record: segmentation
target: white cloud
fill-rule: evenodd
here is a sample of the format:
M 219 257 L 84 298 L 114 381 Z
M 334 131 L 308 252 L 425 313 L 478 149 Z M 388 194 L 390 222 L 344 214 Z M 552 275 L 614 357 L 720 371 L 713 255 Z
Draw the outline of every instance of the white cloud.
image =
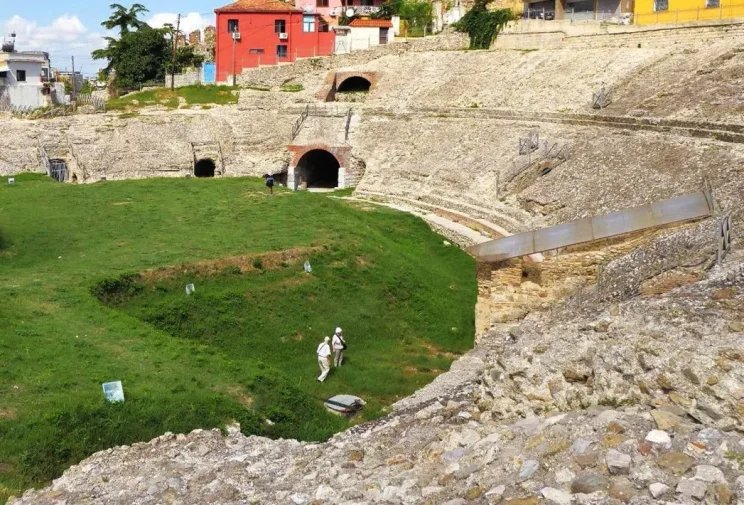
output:
M 193 12 L 181 17 L 180 30 L 187 35 L 194 30 L 202 30 L 210 25 L 214 25 L 214 21 L 213 16 L 206 17 L 196 12 Z M 167 24 L 171 24 L 175 27 L 177 23 L 177 13 L 156 13 L 147 21 L 149 25 L 155 28 L 159 28 Z
M 35 50 L 49 52 L 53 65 L 64 68 L 71 64 L 70 57 L 75 56 L 78 68 L 83 67 L 84 73 L 93 73 L 98 66 L 103 66 L 104 62 L 94 62 L 90 55 L 91 51 L 104 47 L 106 44 L 103 38 L 106 34 L 97 32 L 90 32 L 76 15 L 65 14 L 57 18 L 47 25 L 40 25 L 35 21 L 16 15 L 7 20 L 0 20 L 0 28 L 3 34 L 16 33 L 16 50 Z

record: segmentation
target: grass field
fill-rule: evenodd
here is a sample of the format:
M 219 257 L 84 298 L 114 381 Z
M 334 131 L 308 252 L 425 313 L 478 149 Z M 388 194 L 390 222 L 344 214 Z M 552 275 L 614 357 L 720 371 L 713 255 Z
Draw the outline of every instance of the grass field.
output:
M 180 98 L 185 102 L 185 106 L 200 105 L 204 106 L 234 104 L 238 102 L 238 95 L 232 93 L 239 88 L 227 86 L 208 85 L 198 86 L 194 85 L 177 88 L 173 91 L 166 87 L 129 94 L 119 98 L 110 99 L 107 103 L 107 110 L 135 111 L 143 107 L 161 105 L 171 109 L 179 108 Z
M 64 185 L 39 175 L 20 175 L 13 186 L 0 179 L 0 502 L 27 487 L 45 484 L 70 465 L 100 449 L 149 439 L 166 431 L 183 432 L 199 427 L 218 427 L 231 420 L 240 421 L 243 433 L 320 440 L 348 426 L 348 421 L 324 412 L 320 398 L 339 393 L 357 394 L 368 401 L 365 418 L 379 417 L 390 402 L 409 394 L 447 368 L 455 355 L 471 348 L 476 287 L 473 260 L 460 250 L 447 246 L 417 218 L 375 206 L 362 206 L 320 194 L 282 192 L 268 197 L 260 179 L 168 179 Z M 337 324 L 344 328 L 349 344 L 346 366 L 333 371 L 325 383 L 318 384 L 315 347 Z M 102 401 L 101 382 L 122 380 L 127 401 L 113 406 Z M 186 283 L 195 283 L 196 293 L 187 297 L 183 289 Z M 307 275 L 301 266 L 308 258 L 314 271 Z

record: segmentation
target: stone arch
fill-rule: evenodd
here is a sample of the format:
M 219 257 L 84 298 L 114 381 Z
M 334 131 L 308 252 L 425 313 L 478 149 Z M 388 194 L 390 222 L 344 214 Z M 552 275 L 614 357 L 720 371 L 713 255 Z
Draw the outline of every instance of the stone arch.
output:
M 207 158 L 204 158 L 197 161 L 194 166 L 194 173 L 195 177 L 200 178 L 207 178 L 214 177 L 216 168 L 215 162 L 211 159 Z
M 367 92 L 371 89 L 372 84 L 368 79 L 362 76 L 349 76 L 337 85 L 337 92 Z
M 346 188 L 345 177 L 346 169 L 349 165 L 351 146 L 330 147 L 324 144 L 311 144 L 299 146 L 288 146 L 293 156 L 288 170 L 287 187 L 291 189 L 306 189 L 315 187 L 326 188 Z

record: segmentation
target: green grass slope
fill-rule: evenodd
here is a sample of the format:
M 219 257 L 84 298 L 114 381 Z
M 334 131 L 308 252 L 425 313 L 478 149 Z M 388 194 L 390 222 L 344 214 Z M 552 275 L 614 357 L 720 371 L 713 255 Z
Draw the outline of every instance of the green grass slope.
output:
M 148 439 L 168 431 L 179 432 L 219 426 L 236 419 L 246 434 L 320 440 L 348 426 L 348 421 L 325 412 L 319 399 L 337 393 L 357 394 L 367 400 L 366 419 L 382 414 L 385 405 L 412 392 L 446 369 L 455 355 L 471 347 L 476 286 L 473 260 L 457 248 L 449 247 L 419 219 L 378 207 L 363 206 L 317 194 L 281 192 L 268 197 L 259 179 L 165 179 L 64 186 L 38 175 L 20 175 L 13 186 L 0 179 L 0 501 L 33 485 L 42 485 L 94 451 Z M 319 385 L 315 346 L 338 325 L 343 327 L 350 343 L 346 364 Z M 111 406 L 102 400 L 101 382 L 122 379 L 127 400 Z M 183 285 L 194 282 L 197 292 L 187 297 Z M 312 275 L 302 271 L 305 258 L 312 262 Z

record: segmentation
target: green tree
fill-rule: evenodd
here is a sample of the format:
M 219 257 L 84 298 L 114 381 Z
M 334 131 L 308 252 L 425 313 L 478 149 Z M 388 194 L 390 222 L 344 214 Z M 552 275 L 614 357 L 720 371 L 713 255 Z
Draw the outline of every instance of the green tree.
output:
M 403 19 L 407 21 L 409 26 L 413 28 L 414 33 L 423 35 L 433 18 L 432 3 L 425 1 L 412 0 L 414 1 L 404 0 L 400 5 L 398 14 Z
M 149 11 L 143 5 L 135 3 L 128 9 L 118 3 L 110 6 L 113 12 L 109 18 L 101 23 L 104 28 L 111 29 L 119 28 L 119 38 L 107 37 L 107 47 L 92 52 L 92 58 L 108 60 L 104 71 L 107 77 L 113 70 L 116 74 L 115 85 L 116 89 L 121 90 L 133 89 L 146 82 L 163 79 L 165 72 L 165 64 L 171 52 L 171 46 L 169 40 L 165 37 L 170 33 L 168 28 L 154 29 L 138 18 L 139 15 Z
M 476 0 L 472 8 L 454 26 L 455 30 L 462 32 L 468 33 L 470 40 L 470 49 L 488 49 L 492 45 L 501 29 L 510 21 L 516 19 L 516 15 L 509 9 L 504 9 L 488 10 L 487 5 L 493 0 Z
M 165 66 L 169 59 L 171 52 L 170 42 L 166 39 L 164 30 L 145 26 L 136 31 L 127 33 L 122 36 L 117 46 L 119 53 L 115 67 L 117 89 L 122 90 L 133 89 L 144 83 L 152 81 L 162 81 L 165 76 Z
M 179 73 L 188 68 L 192 68 L 201 67 L 201 66 L 205 59 L 203 55 L 195 54 L 193 46 L 178 47 L 176 57 L 175 72 Z M 172 59 L 168 61 L 167 60 L 165 68 L 168 73 L 172 73 L 173 67 Z
M 114 11 L 108 19 L 100 24 L 108 30 L 118 28 L 121 36 L 129 32 L 130 28 L 138 30 L 147 24 L 138 18 L 139 15 L 150 11 L 141 4 L 137 3 L 133 4 L 129 9 L 120 4 L 110 4 L 109 8 Z

